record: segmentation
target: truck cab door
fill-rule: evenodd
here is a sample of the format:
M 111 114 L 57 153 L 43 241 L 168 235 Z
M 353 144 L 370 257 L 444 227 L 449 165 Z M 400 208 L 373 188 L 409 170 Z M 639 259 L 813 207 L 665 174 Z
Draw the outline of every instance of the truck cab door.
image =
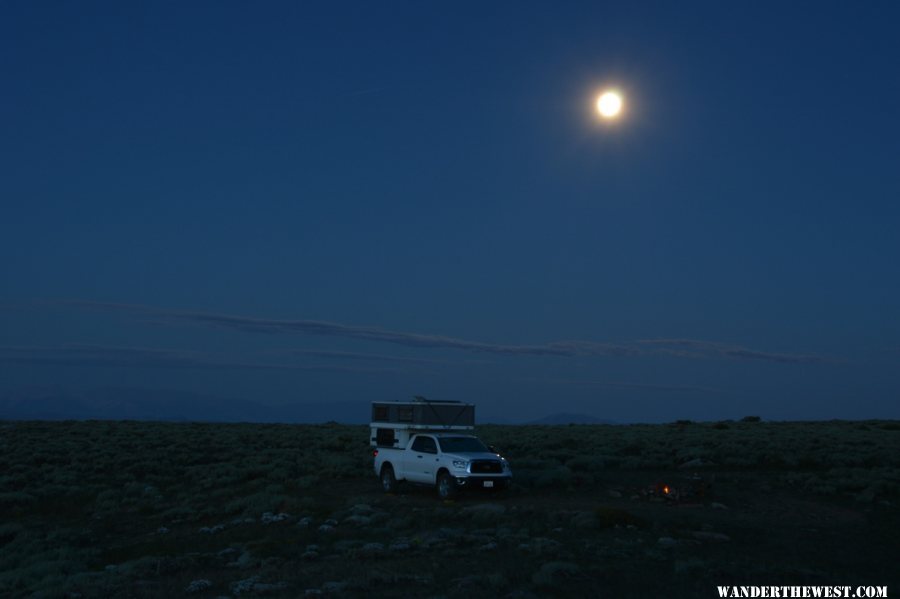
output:
M 422 476 L 422 483 L 433 484 L 436 482 L 436 471 L 438 460 L 438 453 L 436 440 L 432 437 L 424 437 L 422 450 L 423 458 L 417 461 L 422 462 L 421 466 Z
M 437 456 L 437 449 L 435 439 L 428 436 L 418 435 L 414 439 L 409 449 L 404 454 L 404 473 L 407 480 L 418 483 L 434 484 L 435 468 Z

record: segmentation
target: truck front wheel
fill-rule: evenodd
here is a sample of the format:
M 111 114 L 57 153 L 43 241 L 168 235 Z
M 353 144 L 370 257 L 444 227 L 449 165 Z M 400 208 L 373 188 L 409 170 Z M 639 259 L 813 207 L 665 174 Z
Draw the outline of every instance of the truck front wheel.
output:
M 457 490 L 456 485 L 456 481 L 450 476 L 448 472 L 444 471 L 439 474 L 437 481 L 437 490 L 438 494 L 441 499 L 452 499 L 456 494 Z
M 398 483 L 394 474 L 393 468 L 388 464 L 383 467 L 381 471 L 381 481 L 384 492 L 389 493 L 394 493 L 397 491 Z

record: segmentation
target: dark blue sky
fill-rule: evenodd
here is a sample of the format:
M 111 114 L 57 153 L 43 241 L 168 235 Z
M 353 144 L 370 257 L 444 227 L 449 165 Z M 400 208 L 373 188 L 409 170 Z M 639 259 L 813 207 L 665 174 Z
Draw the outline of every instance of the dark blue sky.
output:
M 779 419 L 900 417 L 900 207 L 900 7 L 895 3 L 408 3 L 59 3 L 5 2 L 0 9 L 0 191 L 3 209 L 0 221 L 0 393 L 48 384 L 64 390 L 114 386 L 193 391 L 270 403 L 430 397 L 476 401 L 485 416 L 521 420 L 565 410 L 625 421 L 728 418 L 752 414 Z M 599 125 L 590 104 L 603 85 L 615 85 L 626 93 L 627 116 L 613 127 Z

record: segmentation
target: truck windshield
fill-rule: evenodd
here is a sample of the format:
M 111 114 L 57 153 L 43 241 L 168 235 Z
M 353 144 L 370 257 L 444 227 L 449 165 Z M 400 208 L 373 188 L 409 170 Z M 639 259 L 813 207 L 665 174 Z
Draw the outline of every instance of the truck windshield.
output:
M 438 438 L 442 452 L 447 453 L 474 453 L 489 452 L 488 448 L 478 439 L 474 437 L 447 437 L 443 438 Z

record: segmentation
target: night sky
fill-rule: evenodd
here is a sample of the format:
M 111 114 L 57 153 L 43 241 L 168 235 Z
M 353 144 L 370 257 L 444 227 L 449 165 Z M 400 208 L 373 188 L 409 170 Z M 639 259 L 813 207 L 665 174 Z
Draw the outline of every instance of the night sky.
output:
M 627 422 L 738 418 L 752 414 L 768 419 L 900 418 L 900 43 L 897 2 L 523 3 L 156 3 L 4 2 L 0 8 L 0 256 L 0 394 L 10 397 L 37 388 L 63 393 L 112 387 L 187 392 L 273 404 L 407 399 L 414 395 L 476 402 L 483 418 L 519 422 L 562 411 Z M 606 85 L 624 92 L 627 111 L 615 124 L 600 123 L 592 103 Z

